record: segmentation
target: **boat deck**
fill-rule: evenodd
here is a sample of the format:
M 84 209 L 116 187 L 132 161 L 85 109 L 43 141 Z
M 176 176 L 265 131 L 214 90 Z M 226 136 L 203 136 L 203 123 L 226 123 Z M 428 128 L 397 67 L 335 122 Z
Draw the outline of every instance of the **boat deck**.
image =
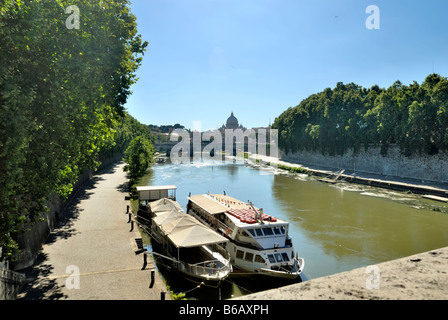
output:
M 219 194 L 202 194 L 200 195 L 194 195 L 189 197 L 190 200 L 212 215 L 227 213 L 229 218 L 238 226 L 245 226 L 249 224 L 255 224 L 256 222 L 255 213 L 249 203 L 246 203 L 227 195 Z M 287 222 L 264 213 L 262 215 L 264 222 L 276 223 L 274 222 L 285 223 Z M 258 211 L 261 209 L 253 207 Z

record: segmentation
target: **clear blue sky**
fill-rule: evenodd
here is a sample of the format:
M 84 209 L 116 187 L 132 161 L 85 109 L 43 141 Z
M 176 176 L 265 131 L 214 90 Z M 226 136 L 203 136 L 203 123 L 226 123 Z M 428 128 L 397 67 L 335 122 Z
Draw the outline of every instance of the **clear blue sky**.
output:
M 188 128 L 193 128 L 193 121 L 201 121 L 203 130 L 220 127 L 232 111 L 245 127 L 266 126 L 290 106 L 296 106 L 307 96 L 335 86 L 337 82 L 354 83 L 367 87 L 377 84 L 382 87 L 387 87 L 397 80 L 410 85 L 414 80 L 420 83 L 433 71 L 444 76 L 448 76 L 448 0 L 415 1 L 411 0 L 150 0 L 132 0 L 132 11 L 137 17 L 139 34 L 150 43 L 138 74 L 140 81 L 132 87 L 133 93 L 126 106 L 129 113 L 143 123 L 160 125 L 180 123 Z M 380 10 L 380 30 L 370 30 L 366 28 L 368 5 L 376 5 Z

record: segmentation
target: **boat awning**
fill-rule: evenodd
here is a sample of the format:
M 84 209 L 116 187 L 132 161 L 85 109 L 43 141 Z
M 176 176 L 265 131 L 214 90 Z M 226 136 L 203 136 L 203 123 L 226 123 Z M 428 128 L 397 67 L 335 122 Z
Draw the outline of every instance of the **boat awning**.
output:
M 230 240 L 221 236 L 212 230 L 201 225 L 197 225 L 186 228 L 184 228 L 169 235 L 170 240 L 172 241 L 174 245 L 180 248 L 184 248 L 193 247 L 204 245 L 222 243 L 227 242 Z
M 172 211 L 170 212 L 164 213 L 154 218 L 153 221 L 160 229 L 170 240 L 176 247 L 181 248 L 195 247 L 203 245 L 222 243 L 229 241 L 227 238 L 221 236 L 211 229 L 203 225 L 194 218 L 184 213 L 177 211 Z
M 165 223 L 166 219 L 164 222 L 162 226 L 163 231 L 167 234 L 171 234 L 173 232 L 177 232 L 183 229 L 198 225 L 196 219 L 188 215 L 184 214 L 181 217 L 168 221 Z
M 150 212 L 155 213 L 166 211 L 176 210 L 179 211 L 183 211 L 182 207 L 175 201 L 165 198 L 149 203 L 149 208 Z
M 157 213 L 157 215 L 154 219 L 153 217 L 153 222 L 157 224 L 160 228 L 162 228 L 164 224 L 170 222 L 170 221 L 179 219 L 183 213 L 180 212 L 176 210 L 171 210 L 169 211 L 164 211 Z

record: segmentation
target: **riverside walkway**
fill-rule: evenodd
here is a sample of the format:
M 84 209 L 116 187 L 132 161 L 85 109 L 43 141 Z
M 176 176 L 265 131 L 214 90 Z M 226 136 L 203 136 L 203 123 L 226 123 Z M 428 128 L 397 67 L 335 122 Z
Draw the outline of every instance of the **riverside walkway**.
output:
M 150 257 L 148 257 L 145 269 L 141 270 L 143 266 L 143 255 L 136 255 L 137 247 L 136 239 L 142 238 L 136 226 L 132 231 L 126 209 L 130 202 L 125 200 L 127 179 L 123 169 L 124 163 L 118 163 L 98 173 L 77 192 L 64 211 L 57 227 L 50 235 L 34 265 L 26 271 L 27 282 L 17 299 L 34 300 L 159 300 L 163 297 L 168 300 L 169 294 L 164 294 L 167 290 Z

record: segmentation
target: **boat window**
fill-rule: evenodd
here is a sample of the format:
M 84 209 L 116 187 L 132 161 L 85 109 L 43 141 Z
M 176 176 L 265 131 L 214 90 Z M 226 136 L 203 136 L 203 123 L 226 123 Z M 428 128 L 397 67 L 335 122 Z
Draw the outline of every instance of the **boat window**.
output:
M 271 228 L 265 228 L 261 229 L 263 230 L 265 236 L 273 235 L 273 232 Z
M 249 231 L 252 236 L 256 236 L 255 235 L 254 229 L 247 229 L 247 231 Z
M 281 233 L 280 229 L 281 228 L 277 227 L 272 228 L 274 229 L 274 233 L 277 235 L 280 235 Z
M 256 255 L 255 258 L 255 262 L 261 263 L 265 263 L 265 261 L 260 255 Z
M 236 257 L 236 258 L 241 259 L 243 259 L 244 253 L 243 251 L 239 250 L 237 250 Z
M 282 262 L 283 261 L 281 255 L 278 253 L 276 253 L 275 256 L 277 262 Z
M 289 259 L 289 258 L 287 253 L 284 252 L 280 255 L 282 255 L 283 259 L 285 262 L 290 260 Z
M 269 254 L 268 257 L 270 263 L 276 263 L 274 256 L 271 254 Z
M 285 226 L 281 226 L 280 229 L 282 234 L 285 234 L 286 232 L 286 230 Z
M 259 236 L 263 236 L 263 234 L 261 230 L 262 229 L 255 229 L 256 235 Z
M 253 259 L 253 255 L 254 257 L 253 253 L 247 252 L 246 251 L 245 257 L 244 259 L 248 261 L 252 261 Z

